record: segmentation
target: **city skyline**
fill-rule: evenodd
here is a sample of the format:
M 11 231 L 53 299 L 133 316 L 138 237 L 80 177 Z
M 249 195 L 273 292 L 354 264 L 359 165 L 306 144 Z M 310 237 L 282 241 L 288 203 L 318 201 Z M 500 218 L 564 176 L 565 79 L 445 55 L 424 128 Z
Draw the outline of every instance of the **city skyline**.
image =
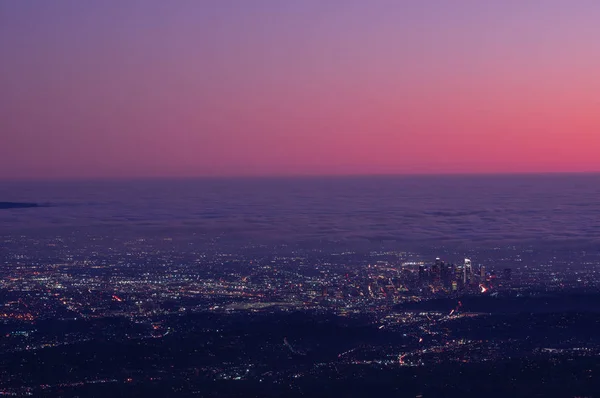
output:
M 468 1 L 280 2 L 165 2 L 132 0 L 81 3 L 74 1 L 51 2 L 29 1 L 7 2 L 0 5 L 0 53 L 3 59 L 0 81 L 0 179 L 26 179 L 255 176 L 599 172 L 600 117 L 596 111 L 600 102 L 600 45 L 596 23 L 600 15 L 600 3 L 589 1 L 474 2 Z

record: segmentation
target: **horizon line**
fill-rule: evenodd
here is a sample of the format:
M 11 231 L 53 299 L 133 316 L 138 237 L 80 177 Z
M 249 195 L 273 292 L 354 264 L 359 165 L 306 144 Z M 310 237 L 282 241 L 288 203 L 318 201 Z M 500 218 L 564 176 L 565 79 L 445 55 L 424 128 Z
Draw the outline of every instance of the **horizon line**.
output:
M 370 178 L 393 177 L 411 178 L 412 177 L 468 177 L 487 176 L 491 177 L 512 176 L 537 176 L 568 175 L 599 175 L 600 171 L 518 171 L 516 172 L 471 172 L 445 173 L 441 172 L 433 173 L 426 172 L 420 173 L 385 173 L 363 174 L 280 174 L 248 175 L 212 175 L 178 176 L 161 175 L 151 176 L 105 176 L 39 177 L 30 177 L 0 178 L 0 182 L 74 182 L 129 181 L 152 180 L 232 180 L 275 179 L 310 179 L 321 178 L 325 179 L 344 178 Z

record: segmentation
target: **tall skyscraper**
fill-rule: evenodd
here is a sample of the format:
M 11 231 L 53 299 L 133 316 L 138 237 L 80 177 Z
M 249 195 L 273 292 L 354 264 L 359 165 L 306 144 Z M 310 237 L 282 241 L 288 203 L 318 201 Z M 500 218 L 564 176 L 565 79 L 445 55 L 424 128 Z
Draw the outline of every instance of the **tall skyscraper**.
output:
M 480 281 L 483 282 L 486 280 L 486 271 L 485 266 L 481 265 L 480 268 Z
M 455 275 L 454 278 L 457 282 L 460 282 L 461 287 L 463 284 L 464 273 L 463 268 L 465 267 L 461 264 L 459 264 L 454 266 Z
M 434 264 L 431 268 L 431 277 L 433 282 L 436 283 L 440 281 L 441 271 L 441 262 L 440 258 L 436 258 L 436 260 Z
M 440 265 L 440 273 L 442 282 L 444 286 L 449 287 L 450 285 L 451 275 L 449 265 L 442 261 Z
M 418 274 L 419 282 L 424 282 L 426 278 L 426 275 L 425 266 L 421 264 L 420 266 L 419 264 Z
M 464 260 L 463 273 L 463 282 L 466 287 L 470 282 L 471 280 L 472 270 L 472 266 L 471 261 L 470 259 L 466 259 Z

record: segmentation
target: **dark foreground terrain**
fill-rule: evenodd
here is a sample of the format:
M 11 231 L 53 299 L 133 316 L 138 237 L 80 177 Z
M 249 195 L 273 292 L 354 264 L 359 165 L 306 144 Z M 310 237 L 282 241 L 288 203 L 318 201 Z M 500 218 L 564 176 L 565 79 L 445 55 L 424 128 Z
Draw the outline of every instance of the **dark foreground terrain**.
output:
M 157 315 L 149 320 L 114 318 L 37 321 L 32 325 L 5 322 L 1 324 L 0 391 L 11 394 L 56 397 L 157 397 L 180 396 L 223 397 L 355 397 L 373 395 L 408 397 L 559 397 L 596 396 L 600 389 L 600 313 L 589 310 L 586 303 L 598 299 L 590 294 L 580 309 L 575 305 L 556 311 L 530 311 L 542 302 L 523 297 L 523 312 L 514 311 L 515 298 L 507 298 L 507 311 L 502 311 L 502 299 L 461 299 L 482 313 L 464 312 L 451 316 L 438 312 L 439 303 L 433 302 L 415 311 L 404 308 L 381 317 L 377 314 L 339 316 L 315 311 L 289 311 L 273 308 L 260 311 L 236 311 L 170 314 Z M 577 303 L 581 299 L 569 297 L 547 299 Z

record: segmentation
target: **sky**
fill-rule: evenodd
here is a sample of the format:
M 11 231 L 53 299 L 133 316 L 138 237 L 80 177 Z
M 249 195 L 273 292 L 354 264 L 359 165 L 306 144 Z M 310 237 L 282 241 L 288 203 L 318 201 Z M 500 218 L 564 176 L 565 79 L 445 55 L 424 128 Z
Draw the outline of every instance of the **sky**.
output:
M 0 179 L 18 179 L 300 175 L 559 172 L 600 171 L 600 0 L 289 0 L 53 0 L 0 0 Z

